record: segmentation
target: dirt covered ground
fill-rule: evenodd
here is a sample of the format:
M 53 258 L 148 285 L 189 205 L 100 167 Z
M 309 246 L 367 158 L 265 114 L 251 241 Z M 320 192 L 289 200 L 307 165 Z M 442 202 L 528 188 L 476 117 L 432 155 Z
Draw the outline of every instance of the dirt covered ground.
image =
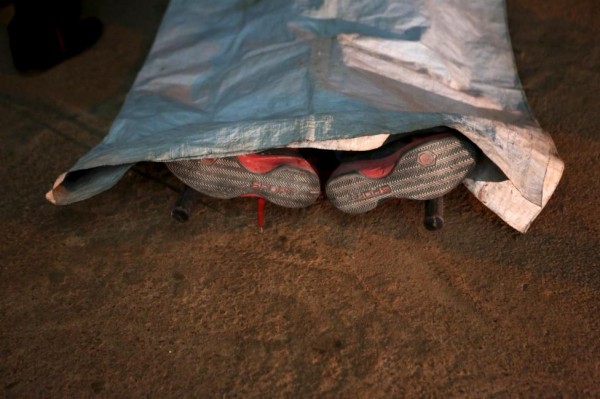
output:
M 55 178 L 105 135 L 146 55 L 165 6 L 165 0 L 142 1 L 97 0 L 86 3 L 86 12 L 106 22 L 105 34 L 95 48 L 41 75 L 23 78 L 14 71 L 9 57 L 6 26 L 13 12 L 10 6 L 0 8 L 0 194 L 0 397 L 11 397 L 329 397 L 358 398 L 419 397 L 600 397 L 600 225 L 598 215 L 600 182 L 599 83 L 600 3 L 596 0 L 510 0 L 508 5 L 510 29 L 520 75 L 531 105 L 542 126 L 551 134 L 566 165 L 565 176 L 547 207 L 525 236 L 513 231 L 461 187 L 447 197 L 446 229 L 433 235 L 422 228 L 421 204 L 407 201 L 390 202 L 365 215 L 349 216 L 323 202 L 302 211 L 267 206 L 267 227 L 263 234 L 255 226 L 255 202 L 248 199 L 222 201 L 206 198 L 188 225 L 177 224 L 168 217 L 176 183 L 162 170 L 142 165 L 130 172 L 114 189 L 79 204 L 55 208 L 43 198 Z

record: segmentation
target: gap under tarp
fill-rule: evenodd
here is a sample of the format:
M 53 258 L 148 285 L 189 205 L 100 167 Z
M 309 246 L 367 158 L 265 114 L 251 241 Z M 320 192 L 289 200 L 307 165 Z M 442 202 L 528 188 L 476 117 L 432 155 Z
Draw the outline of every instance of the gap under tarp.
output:
M 435 2 L 424 0 L 225 0 L 171 0 L 150 53 L 106 139 L 78 161 L 70 171 L 60 176 L 46 198 L 58 205 L 84 200 L 113 186 L 134 163 L 142 161 L 161 162 L 208 157 L 225 157 L 286 146 L 360 151 L 380 147 L 388 136 L 446 125 L 461 132 L 481 149 L 487 157 L 464 184 L 479 200 L 514 228 L 524 233 L 552 195 L 562 175 L 563 164 L 549 135 L 542 131 L 528 107 L 514 64 L 503 0 L 476 1 L 462 0 Z

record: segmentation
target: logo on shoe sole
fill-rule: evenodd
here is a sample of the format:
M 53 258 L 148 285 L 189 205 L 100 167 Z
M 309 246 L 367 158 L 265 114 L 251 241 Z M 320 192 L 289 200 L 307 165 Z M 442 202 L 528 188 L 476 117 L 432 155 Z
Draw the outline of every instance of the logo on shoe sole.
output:
M 266 191 L 271 193 L 282 194 L 293 194 L 296 192 L 292 188 L 275 185 L 266 184 L 261 182 L 253 181 L 251 184 L 251 188 L 255 190 Z
M 392 191 L 391 187 L 389 185 L 385 185 L 376 188 L 372 190 L 365 191 L 354 194 L 352 196 L 354 200 L 367 200 L 373 198 L 382 196 L 391 193 Z
M 436 161 L 436 155 L 432 152 L 428 150 L 420 152 L 419 152 L 417 156 L 417 161 L 420 165 L 425 166 L 430 166 L 435 165 Z

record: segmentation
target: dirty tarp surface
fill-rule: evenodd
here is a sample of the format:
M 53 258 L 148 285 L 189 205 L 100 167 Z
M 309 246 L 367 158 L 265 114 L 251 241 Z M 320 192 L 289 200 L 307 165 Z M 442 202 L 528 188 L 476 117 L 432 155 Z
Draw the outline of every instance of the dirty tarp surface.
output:
M 193 158 L 228 156 L 285 146 L 348 150 L 368 150 L 380 146 L 389 135 L 444 125 L 457 129 L 478 145 L 487 157 L 465 183 L 470 192 L 515 229 L 525 232 L 551 196 L 562 174 L 563 166 L 550 137 L 542 131 L 529 110 L 514 65 L 503 0 L 452 0 L 441 2 L 426 0 L 172 0 L 166 13 L 150 53 L 107 137 L 68 172 L 60 176 L 46 198 L 59 205 L 86 199 L 111 187 L 137 161 L 168 161 Z

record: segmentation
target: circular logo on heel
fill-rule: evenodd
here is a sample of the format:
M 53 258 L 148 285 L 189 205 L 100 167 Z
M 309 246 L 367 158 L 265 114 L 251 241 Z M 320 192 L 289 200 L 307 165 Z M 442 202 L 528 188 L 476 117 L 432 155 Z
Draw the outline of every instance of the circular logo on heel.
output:
M 435 165 L 436 161 L 436 155 L 432 152 L 428 150 L 426 150 L 418 153 L 417 158 L 418 163 L 422 166 L 431 166 Z

